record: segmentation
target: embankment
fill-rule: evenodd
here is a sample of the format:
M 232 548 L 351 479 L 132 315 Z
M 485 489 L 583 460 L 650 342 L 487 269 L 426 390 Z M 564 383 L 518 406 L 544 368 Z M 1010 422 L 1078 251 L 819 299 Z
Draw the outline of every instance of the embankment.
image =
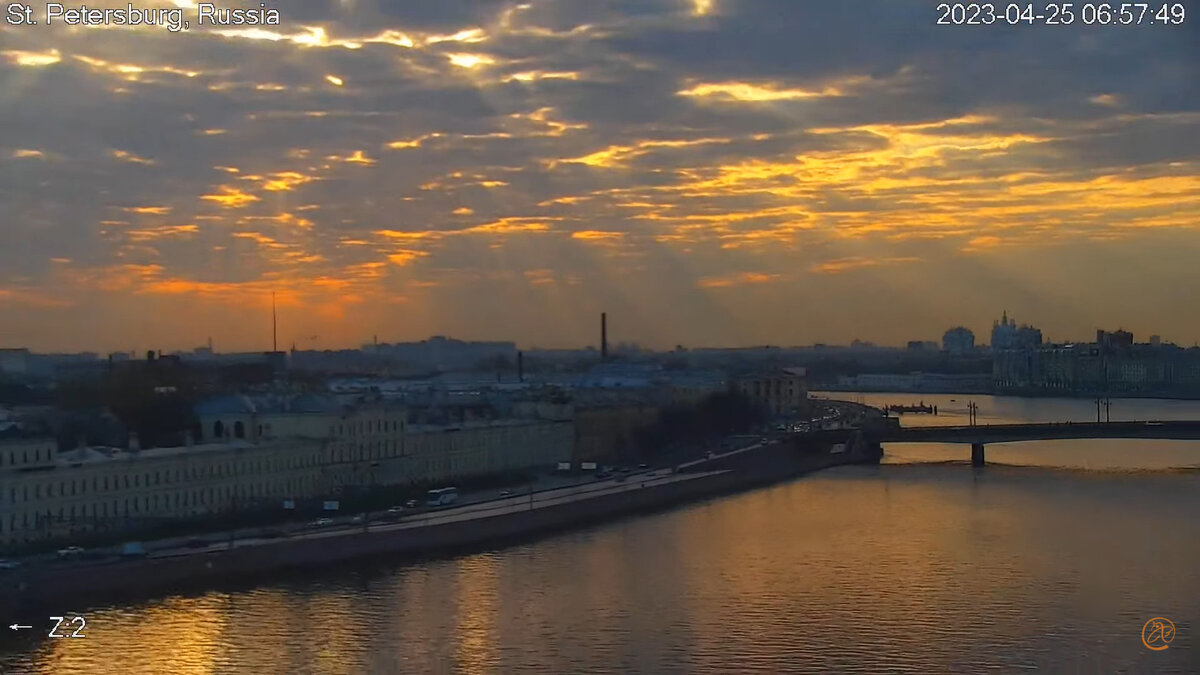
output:
M 697 474 L 694 478 L 617 492 L 603 492 L 576 500 L 467 519 L 408 528 L 344 532 L 335 536 L 286 538 L 254 546 L 160 558 L 148 558 L 72 566 L 55 565 L 9 572 L 0 595 L 0 605 L 11 607 L 47 606 L 53 603 L 70 603 L 75 609 L 94 602 L 127 597 L 143 597 L 189 589 L 217 586 L 238 579 L 262 577 L 288 569 L 326 567 L 353 560 L 372 558 L 402 559 L 501 543 L 562 529 L 585 526 L 625 515 L 648 512 L 781 481 L 834 465 L 878 461 L 878 456 L 870 448 L 836 455 L 799 448 L 789 442 L 720 457 L 688 470 Z

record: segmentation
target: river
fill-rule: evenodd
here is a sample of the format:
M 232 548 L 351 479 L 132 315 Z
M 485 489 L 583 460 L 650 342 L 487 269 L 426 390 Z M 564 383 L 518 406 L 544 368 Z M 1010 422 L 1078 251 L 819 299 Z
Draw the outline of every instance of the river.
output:
M 288 578 L 269 585 L 106 607 L 60 609 L 86 616 L 85 639 L 49 639 L 46 617 L 7 617 L 42 629 L 8 636 L 0 648 L 0 673 L 240 674 L 477 673 L 543 672 L 679 673 L 778 672 L 847 673 L 1098 672 L 1200 672 L 1195 630 L 1200 620 L 1200 442 L 1103 440 L 988 445 L 988 468 L 973 470 L 965 446 L 927 444 L 888 446 L 882 466 L 838 468 L 778 486 L 487 552 L 414 564 L 356 566 Z M 1092 401 L 944 395 L 829 394 L 872 404 L 926 402 L 939 406 L 939 416 L 904 415 L 904 424 L 965 424 L 967 400 L 979 404 L 979 423 L 1096 420 Z M 1200 402 L 1113 400 L 1111 419 L 1200 419 Z M 1142 643 L 1142 626 L 1155 616 L 1173 620 L 1177 633 L 1167 649 L 1153 652 Z

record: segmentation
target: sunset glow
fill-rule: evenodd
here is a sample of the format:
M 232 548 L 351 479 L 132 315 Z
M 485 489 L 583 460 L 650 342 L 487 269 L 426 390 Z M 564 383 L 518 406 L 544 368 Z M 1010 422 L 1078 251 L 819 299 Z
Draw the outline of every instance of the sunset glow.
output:
M 0 26 L 0 152 L 4 230 L 0 306 L 8 315 L 0 344 L 65 349 L 192 348 L 210 336 L 230 349 L 269 345 L 269 296 L 279 298 L 281 336 L 321 335 L 324 346 L 355 346 L 377 335 L 397 340 L 440 334 L 560 346 L 592 344 L 596 315 L 607 310 L 614 334 L 649 346 L 838 343 L 858 338 L 893 344 L 960 324 L 984 327 L 1005 308 L 1064 340 L 1119 321 L 1134 331 L 1194 340 L 1200 317 L 1178 310 L 1200 292 L 1193 269 L 1200 244 L 1200 76 L 1195 21 L 1184 27 L 1061 31 L 992 27 L 985 36 L 934 25 L 925 3 L 892 2 L 869 14 L 843 4 L 643 0 L 633 12 L 586 2 L 546 1 L 515 3 L 336 4 L 326 10 L 280 7 L 282 25 L 172 33 L 149 29 Z

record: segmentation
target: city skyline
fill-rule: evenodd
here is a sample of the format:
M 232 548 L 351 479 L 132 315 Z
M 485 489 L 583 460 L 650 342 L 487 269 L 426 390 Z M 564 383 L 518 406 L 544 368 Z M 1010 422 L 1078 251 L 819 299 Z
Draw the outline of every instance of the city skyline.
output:
M 936 343 L 940 350 L 946 333 L 963 327 L 972 333 L 976 349 L 991 349 L 990 332 L 955 323 L 934 335 L 916 335 L 891 344 L 854 337 L 843 342 L 781 342 L 735 345 L 710 344 L 672 345 L 662 346 L 646 344 L 633 337 L 609 338 L 609 352 L 632 349 L 650 352 L 669 352 L 680 346 L 687 350 L 772 348 L 797 349 L 820 347 L 866 347 L 886 349 L 904 349 L 914 343 Z M 296 341 L 278 343 L 278 351 L 331 351 L 364 349 L 372 346 L 411 345 L 440 340 L 470 344 L 506 343 L 527 351 L 550 350 L 601 350 L 601 340 L 569 345 L 525 343 L 503 336 L 485 339 L 468 336 L 439 334 L 406 339 L 374 335 L 365 340 L 347 344 L 303 347 Z M 249 353 L 269 353 L 271 345 L 267 344 L 262 349 L 250 348 L 223 347 L 208 338 L 181 345 L 156 346 L 150 345 L 113 350 L 89 348 L 61 351 L 39 349 L 37 345 L 20 345 L 0 343 L 0 350 L 26 349 L 35 354 L 66 353 L 125 354 L 137 359 L 149 352 L 165 354 L 191 354 L 209 352 L 216 354 Z M 1097 332 L 1128 331 L 1123 324 L 1109 329 L 1097 327 L 1085 335 L 1071 337 L 1047 336 L 1042 340 L 1046 344 L 1086 344 L 1095 342 Z M 1151 344 L 1155 338 L 1160 344 L 1185 347 L 1200 346 L 1200 340 L 1181 340 L 1155 333 L 1132 333 L 1136 344 Z M 1039 329 L 1036 325 L 1021 321 L 1019 326 Z
M 403 342 L 438 335 L 551 347 L 597 345 L 599 312 L 610 314 L 610 343 L 637 342 L 647 347 L 848 344 L 853 338 L 897 346 L 966 325 L 982 343 L 1001 309 L 1055 338 L 1089 339 L 1101 327 L 1190 344 L 1200 335 L 1200 316 L 1179 310 L 1200 293 L 1192 265 L 1200 246 L 1200 39 L 1196 25 L 1092 28 L 938 26 L 928 3 L 884 2 L 852 7 L 774 1 L 634 0 L 612 5 L 573 2 L 297 3 L 280 7 L 281 25 L 220 31 L 0 26 L 0 128 L 20 130 L 0 140 L 1 218 L 8 245 L 0 250 L 0 345 L 50 352 L 191 349 L 211 337 L 221 350 L 270 349 L 272 294 L 278 299 L 279 348 L 356 348 L 376 335 Z

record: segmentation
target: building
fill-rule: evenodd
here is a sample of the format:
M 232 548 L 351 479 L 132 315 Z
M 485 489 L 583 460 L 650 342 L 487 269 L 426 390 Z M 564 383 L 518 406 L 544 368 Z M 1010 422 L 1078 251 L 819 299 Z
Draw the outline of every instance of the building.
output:
M 995 353 L 994 361 L 994 382 L 999 391 L 1038 391 L 1087 395 L 1103 393 L 1146 394 L 1158 393 L 1169 394 L 1194 391 L 1198 382 L 1190 380 L 1194 362 L 1185 350 L 1169 347 L 1133 344 L 1131 335 L 1123 332 L 1107 333 L 1099 331 L 1097 344 L 1044 345 L 1036 349 L 1013 349 Z
M 84 447 L 58 454 L 54 439 L 10 439 L 0 443 L 0 543 L 10 545 L 33 540 L 60 539 L 87 532 L 108 531 L 134 532 L 154 524 L 252 508 L 281 508 L 284 500 L 322 499 L 359 487 L 449 482 L 471 476 L 519 471 L 570 460 L 574 446 L 574 426 L 570 420 L 514 419 L 490 420 L 448 425 L 409 424 L 406 408 L 383 404 L 336 408 L 312 399 L 263 402 L 238 396 L 208 403 L 198 410 L 203 436 L 190 436 L 184 447 L 141 450 L 134 438 L 129 449 Z
M 987 374 L 948 374 L 915 372 L 907 374 L 876 374 L 866 373 L 853 376 L 838 376 L 835 389 L 843 390 L 869 392 L 954 393 L 989 393 L 992 388 L 992 376 Z
M 29 373 L 31 367 L 30 362 L 30 353 L 28 349 L 20 348 L 14 349 L 0 349 L 0 373 L 12 375 L 25 375 Z
M 806 368 L 793 367 L 780 369 L 772 372 L 755 374 L 737 378 L 734 385 L 735 389 L 745 395 L 777 417 L 800 415 L 806 411 L 808 398 L 808 381 Z
M 1009 349 L 1034 349 L 1042 344 L 1043 338 L 1041 330 L 1027 324 L 1017 325 L 1015 319 L 1010 319 L 1005 311 L 1000 320 L 994 323 L 991 338 L 991 347 L 993 351 L 997 351 Z
M 975 348 L 975 337 L 973 331 L 961 326 L 949 329 L 944 333 L 942 341 L 942 349 L 947 352 L 953 355 L 959 355 L 973 352 Z
M 1109 354 L 1116 353 L 1128 353 L 1133 347 L 1133 334 L 1127 331 L 1121 330 L 1110 332 L 1098 329 L 1096 332 L 1096 343 L 1103 353 Z

